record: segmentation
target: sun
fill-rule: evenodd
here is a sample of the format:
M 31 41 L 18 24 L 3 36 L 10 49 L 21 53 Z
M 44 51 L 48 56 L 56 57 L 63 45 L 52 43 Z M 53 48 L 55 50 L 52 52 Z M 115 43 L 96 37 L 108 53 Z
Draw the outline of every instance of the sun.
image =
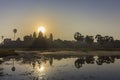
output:
M 38 26 L 38 32 L 40 32 L 45 33 L 46 31 L 45 27 L 44 26 L 40 26 L 39 28 Z

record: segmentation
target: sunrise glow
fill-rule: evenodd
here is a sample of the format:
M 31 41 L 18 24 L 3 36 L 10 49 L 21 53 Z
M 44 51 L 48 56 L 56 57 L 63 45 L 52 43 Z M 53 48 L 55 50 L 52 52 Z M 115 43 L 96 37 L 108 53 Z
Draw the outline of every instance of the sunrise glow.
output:
M 46 31 L 45 27 L 44 26 L 40 26 L 39 28 L 38 26 L 38 32 L 40 32 L 45 33 Z

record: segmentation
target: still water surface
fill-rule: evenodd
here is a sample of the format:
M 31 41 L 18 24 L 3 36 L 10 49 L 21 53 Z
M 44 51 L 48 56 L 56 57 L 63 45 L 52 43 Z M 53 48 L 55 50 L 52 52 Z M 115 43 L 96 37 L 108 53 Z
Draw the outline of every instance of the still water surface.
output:
M 68 56 L 46 55 L 31 55 L 33 56 L 23 55 L 25 56 L 21 55 L 23 56 L 15 56 L 0 58 L 0 80 L 120 80 L 120 56 L 70 56 L 66 55 Z

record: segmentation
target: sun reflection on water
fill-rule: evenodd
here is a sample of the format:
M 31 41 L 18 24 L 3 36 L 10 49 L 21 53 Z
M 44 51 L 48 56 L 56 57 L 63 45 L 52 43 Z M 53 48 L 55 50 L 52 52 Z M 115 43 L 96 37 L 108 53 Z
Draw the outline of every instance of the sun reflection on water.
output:
M 43 72 L 45 69 L 46 68 L 42 65 L 40 65 L 38 70 L 41 72 Z

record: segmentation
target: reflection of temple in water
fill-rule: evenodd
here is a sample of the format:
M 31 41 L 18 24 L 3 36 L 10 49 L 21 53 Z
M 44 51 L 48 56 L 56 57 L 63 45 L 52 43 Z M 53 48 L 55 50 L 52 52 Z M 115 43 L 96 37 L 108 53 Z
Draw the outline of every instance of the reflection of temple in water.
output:
M 42 69 L 41 66 L 43 63 L 46 64 L 46 62 L 49 63 L 50 66 L 52 66 L 54 62 L 54 60 L 58 60 L 58 61 L 64 58 L 64 59 L 67 58 L 74 58 L 78 57 L 77 58 L 74 63 L 75 67 L 78 68 L 84 67 L 85 64 L 95 64 L 100 65 L 114 63 L 115 61 L 115 59 L 120 59 L 120 56 L 77 56 L 73 55 L 75 56 L 71 55 L 67 56 L 69 55 L 51 55 L 53 54 L 47 55 L 39 55 L 41 54 L 37 55 L 35 54 L 31 56 L 30 55 L 28 56 L 23 55 L 25 56 L 17 56 L 12 59 L 12 66 L 11 70 L 14 71 L 16 70 L 15 66 L 14 61 L 21 61 L 22 64 L 28 64 L 32 66 L 34 70 L 35 69 L 37 68 L 35 67 L 39 67 L 39 69 Z M 6 57 L 8 58 L 4 57 L 3 60 L 4 62 L 6 61 L 8 61 L 12 58 Z M 0 64 L 4 63 L 3 62 L 0 61 Z M 0 70 L 1 72 L 1 68 Z

